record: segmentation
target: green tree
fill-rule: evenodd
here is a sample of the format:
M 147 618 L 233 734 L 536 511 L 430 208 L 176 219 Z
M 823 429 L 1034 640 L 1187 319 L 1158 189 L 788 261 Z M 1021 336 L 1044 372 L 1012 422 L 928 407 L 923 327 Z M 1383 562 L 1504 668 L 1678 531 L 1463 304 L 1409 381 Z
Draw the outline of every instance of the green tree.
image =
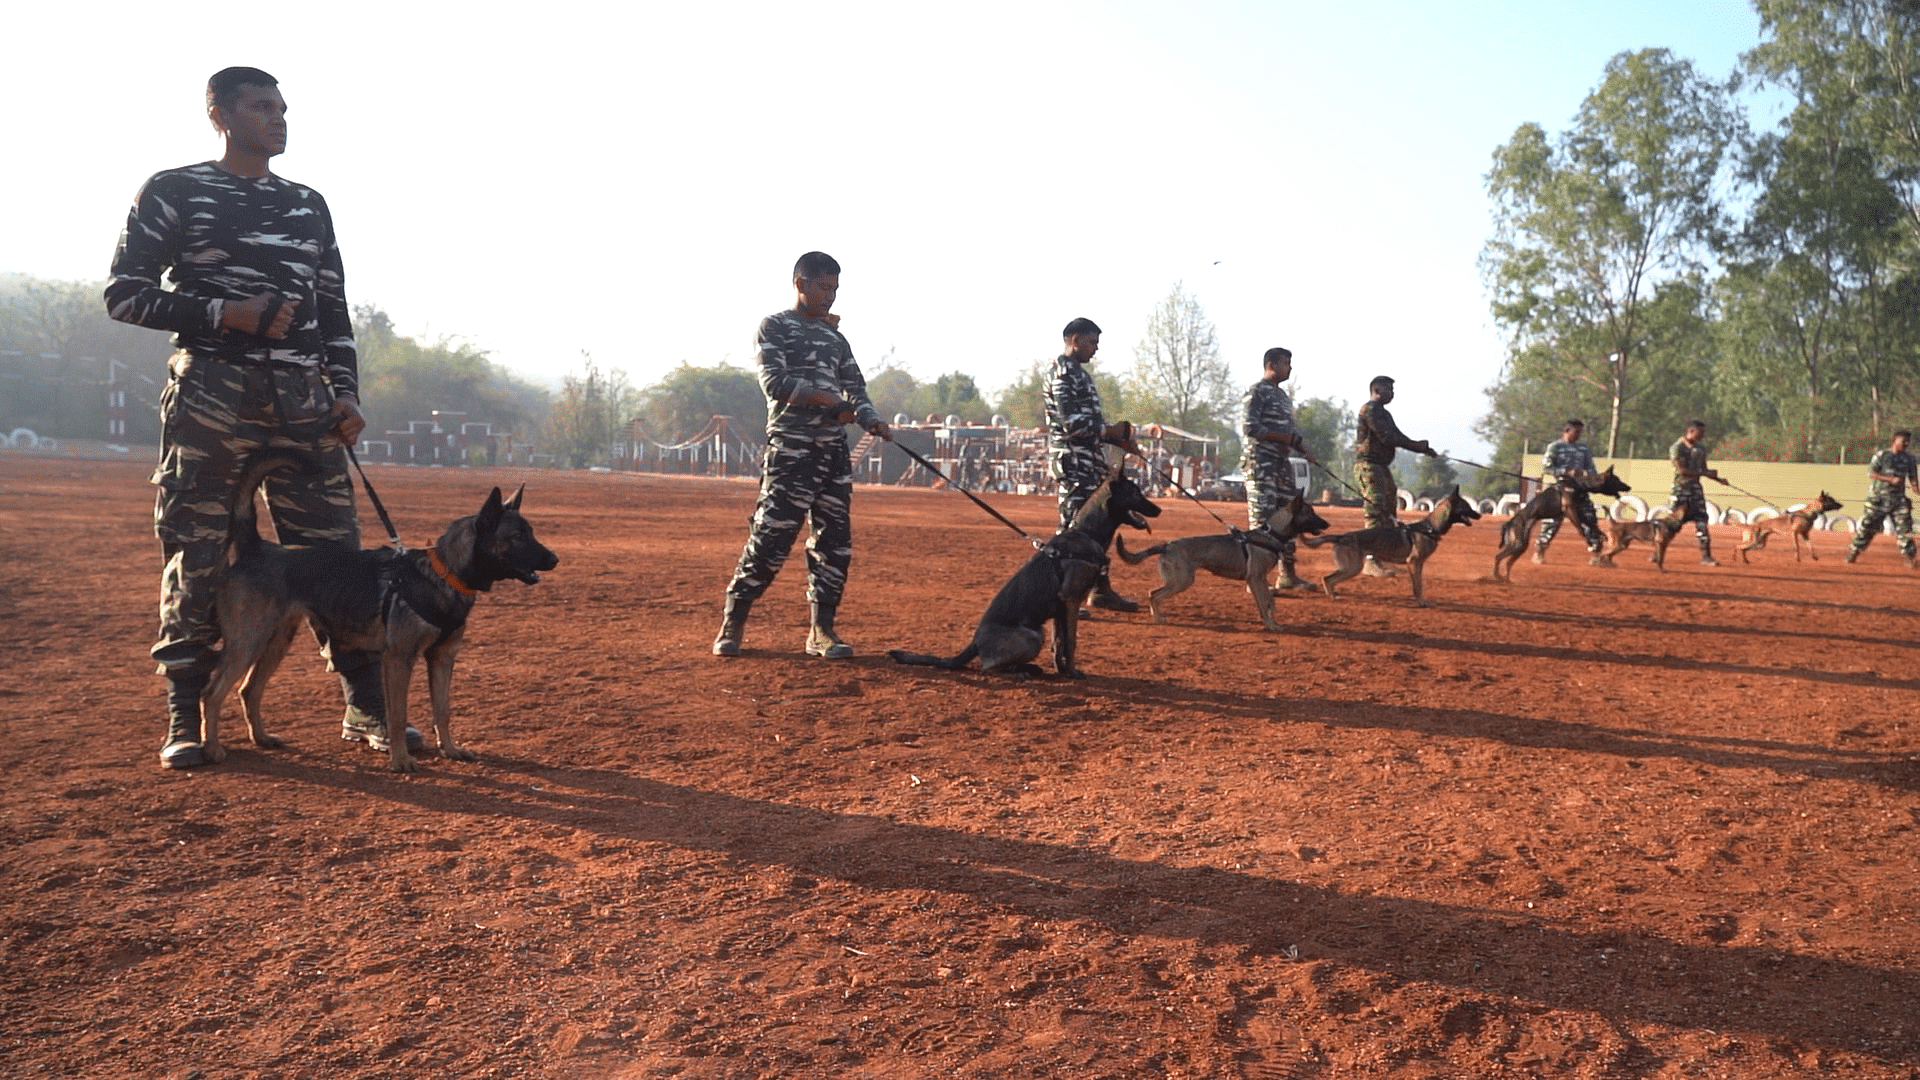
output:
M 114 321 L 107 316 L 101 296 L 106 282 L 56 281 L 12 274 L 0 275 L 0 432 L 24 426 L 46 436 L 98 439 L 107 436 L 108 382 L 117 376 L 126 395 L 126 431 L 117 440 L 151 444 L 159 442 L 158 396 L 166 381 L 171 339 L 165 333 Z
M 1323 485 L 1331 487 L 1343 498 L 1355 494 L 1341 485 L 1353 483 L 1357 409 L 1344 400 L 1336 398 L 1312 398 L 1301 400 L 1296 398 L 1295 425 L 1308 447 L 1326 471 L 1314 470 L 1313 491 Z M 1341 484 L 1327 478 L 1327 471 Z M 1290 395 L 1298 388 L 1290 385 Z
M 681 442 L 703 430 L 717 414 L 734 418 L 738 434 L 749 437 L 763 430 L 766 422 L 765 398 L 755 372 L 725 363 L 699 368 L 684 361 L 662 379 L 639 391 L 635 411 L 653 438 L 669 444 Z
M 573 468 L 583 468 L 602 459 L 616 440 L 622 435 L 638 404 L 638 397 L 621 369 L 601 370 L 590 354 L 583 352 L 581 373 L 566 375 L 559 398 L 554 402 L 548 423 L 546 442 L 556 456 Z
M 486 422 L 524 437 L 540 428 L 548 409 L 548 392 L 520 378 L 490 360 L 488 352 L 471 343 L 446 336 L 428 343 L 398 333 L 387 313 L 373 305 L 359 305 L 354 310 L 353 326 L 358 357 L 362 408 L 369 419 L 369 439 L 414 420 L 428 420 L 436 412 L 463 414 L 466 422 Z
M 1237 429 L 1227 418 L 1236 399 L 1229 369 L 1220 354 L 1215 327 L 1197 300 L 1178 281 L 1149 317 L 1146 331 L 1135 345 L 1135 363 L 1125 382 L 1142 420 L 1156 420 L 1202 434 L 1234 436 Z
M 1044 393 L 1052 371 L 1053 360 L 1034 360 L 1021 376 L 1005 387 L 995 396 L 993 411 L 1006 417 L 1010 426 L 1018 428 L 1037 428 L 1045 426 Z M 1096 367 L 1093 373 L 1096 388 L 1101 398 L 1102 412 L 1109 422 L 1129 418 L 1127 410 L 1133 405 L 1128 388 L 1120 378 Z

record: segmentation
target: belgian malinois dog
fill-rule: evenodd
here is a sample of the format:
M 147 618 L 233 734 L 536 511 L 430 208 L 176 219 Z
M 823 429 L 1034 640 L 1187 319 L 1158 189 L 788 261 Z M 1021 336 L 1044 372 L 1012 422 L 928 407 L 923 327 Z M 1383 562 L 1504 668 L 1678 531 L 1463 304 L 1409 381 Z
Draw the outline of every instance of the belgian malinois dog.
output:
M 202 697 L 202 744 L 209 761 L 219 762 L 227 756 L 219 736 L 222 705 L 228 693 L 239 683 L 250 736 L 257 747 L 273 748 L 284 744 L 265 729 L 260 708 L 266 685 L 283 658 L 303 617 L 325 631 L 332 647 L 381 652 L 391 768 L 398 773 L 416 771 L 406 741 L 408 685 L 417 660 L 425 655 L 435 730 L 442 756 L 469 762 L 477 756 L 454 743 L 450 729 L 450 690 L 454 664 L 476 595 L 509 578 L 533 585 L 559 560 L 539 542 L 520 510 L 524 486 L 507 502 L 495 487 L 477 514 L 455 520 L 430 549 L 403 551 L 328 546 L 288 549 L 264 540 L 258 533 L 255 493 L 266 475 L 277 469 L 301 467 L 298 458 L 268 455 L 250 468 L 239 483 L 231 513 L 230 561 L 217 592 L 216 609 L 224 640 L 221 658 Z
M 1362 571 L 1365 557 L 1372 556 L 1379 564 L 1404 563 L 1409 567 L 1414 598 L 1418 606 L 1428 606 L 1423 592 L 1423 565 L 1436 549 L 1441 538 L 1456 524 L 1469 526 L 1482 515 L 1461 495 L 1457 484 L 1422 521 L 1366 529 L 1333 537 L 1306 538 L 1301 542 L 1310 546 L 1333 545 L 1337 570 L 1323 579 L 1322 586 L 1328 598 L 1336 598 L 1335 585 L 1356 576 Z
M 1788 532 L 1794 541 L 1796 562 L 1800 561 L 1800 544 L 1805 541 L 1809 558 L 1817 562 L 1817 554 L 1811 541 L 1811 533 L 1815 523 L 1821 515 L 1840 510 L 1844 505 L 1822 490 L 1816 500 L 1783 516 L 1771 517 L 1750 523 L 1743 527 L 1742 541 L 1735 549 L 1743 563 L 1749 563 L 1747 551 L 1762 549 L 1771 535 L 1776 532 Z
M 1676 514 L 1669 514 L 1655 519 L 1625 522 L 1608 519 L 1600 522 L 1608 541 L 1600 556 L 1608 561 L 1636 541 L 1648 543 L 1653 548 L 1648 558 L 1664 573 L 1664 558 L 1673 539 L 1685 523 Z
M 970 646 L 951 658 L 891 650 L 887 654 L 898 663 L 958 670 L 978 658 L 983 672 L 1027 676 L 1044 674 L 1033 661 L 1045 645 L 1045 624 L 1053 622 L 1053 661 L 1058 675 L 1076 679 L 1086 677 L 1076 664 L 1078 613 L 1109 560 L 1107 550 L 1122 523 L 1144 530 L 1161 511 L 1118 466 L 1075 516 L 1071 526 L 1048 541 L 998 592 L 979 623 Z
M 1534 525 L 1547 519 L 1563 519 L 1569 517 L 1567 502 L 1572 492 L 1566 489 L 1570 481 L 1562 481 L 1547 488 L 1528 501 L 1502 528 L 1502 544 L 1495 556 L 1493 578 L 1497 582 L 1510 581 L 1511 567 L 1528 548 Z M 1616 476 L 1613 467 L 1609 467 L 1596 477 L 1583 483 L 1580 490 L 1592 495 L 1617 496 L 1631 491 L 1630 486 Z M 1597 560 L 1603 556 L 1596 556 L 1596 564 L 1605 565 Z
M 1199 569 L 1221 577 L 1244 582 L 1252 596 L 1262 623 L 1270 631 L 1282 630 L 1272 614 L 1274 605 L 1270 578 L 1280 557 L 1276 542 L 1324 532 L 1330 525 L 1298 494 L 1268 517 L 1268 532 L 1238 532 L 1182 538 L 1152 546 L 1136 554 L 1127 551 L 1123 538 L 1116 537 L 1117 552 L 1127 564 L 1136 565 L 1155 555 L 1161 556 L 1159 568 L 1163 584 L 1149 595 L 1149 605 L 1156 622 L 1165 623 L 1163 603 L 1192 586 Z

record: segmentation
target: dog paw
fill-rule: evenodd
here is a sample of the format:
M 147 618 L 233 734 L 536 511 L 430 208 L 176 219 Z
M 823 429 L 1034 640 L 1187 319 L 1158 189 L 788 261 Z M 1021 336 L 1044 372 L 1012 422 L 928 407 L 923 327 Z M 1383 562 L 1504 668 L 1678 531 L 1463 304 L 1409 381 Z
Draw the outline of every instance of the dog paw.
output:
M 402 774 L 415 774 L 418 770 L 418 762 L 409 756 L 395 756 L 390 761 L 390 767 L 391 771 Z
M 264 732 L 262 732 L 255 736 L 253 740 L 256 746 L 263 749 L 281 749 L 285 747 L 285 741 L 280 737 Z
M 478 758 L 477 754 L 463 747 L 455 745 L 449 745 L 441 748 L 442 757 L 452 760 L 464 762 L 477 762 Z
M 228 756 L 226 750 L 222 744 L 214 741 L 207 741 L 202 744 L 202 752 L 207 763 L 214 764 L 224 762 Z

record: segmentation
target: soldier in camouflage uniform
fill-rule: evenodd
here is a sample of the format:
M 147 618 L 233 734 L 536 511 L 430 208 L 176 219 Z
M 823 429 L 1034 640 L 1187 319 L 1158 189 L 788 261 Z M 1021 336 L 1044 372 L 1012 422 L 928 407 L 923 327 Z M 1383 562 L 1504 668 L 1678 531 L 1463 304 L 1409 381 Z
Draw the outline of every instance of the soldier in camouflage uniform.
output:
M 1295 426 L 1292 403 L 1284 385 L 1292 371 L 1290 350 L 1275 347 L 1263 356 L 1263 377 L 1249 388 L 1242 402 L 1243 451 L 1240 466 L 1247 486 L 1250 529 L 1268 535 L 1268 543 L 1278 545 L 1280 557 L 1279 589 L 1310 588 L 1296 573 L 1296 541 L 1273 537 L 1268 527 L 1270 516 L 1298 494 L 1291 462 L 1292 453 L 1297 452 L 1312 464 L 1319 464 Z
M 326 204 L 316 191 L 273 175 L 267 162 L 286 148 L 285 102 L 272 76 L 252 68 L 228 68 L 212 76 L 207 89 L 208 116 L 226 142 L 221 160 L 157 173 L 142 185 L 116 251 L 105 299 L 111 318 L 175 333 L 170 380 L 161 397 L 162 441 L 155 519 L 164 559 L 159 633 L 151 654 L 168 682 L 169 730 L 160 757 L 168 768 L 188 768 L 207 763 L 200 739 L 200 698 L 219 653 L 211 583 L 225 564 L 231 499 L 238 479 L 257 455 L 267 451 L 300 455 L 310 467 L 299 475 L 278 471 L 265 482 L 269 509 L 281 544 L 297 547 L 324 544 L 360 545 L 353 493 L 340 446 L 353 444 L 365 425 L 357 400 L 357 360 L 338 249 Z M 340 675 L 347 704 L 342 737 L 386 748 L 379 653 L 328 649 L 330 667 Z
M 1370 380 L 1370 400 L 1359 409 L 1357 428 L 1357 476 L 1368 528 L 1397 525 L 1397 486 L 1391 467 L 1398 449 L 1406 449 L 1432 457 L 1438 455 L 1425 440 L 1411 440 L 1400 431 L 1386 407 L 1395 398 L 1394 379 L 1383 375 Z M 1366 561 L 1364 572 L 1374 576 L 1390 576 L 1392 571 L 1379 566 L 1370 555 Z
M 1694 420 L 1689 423 L 1683 436 L 1671 446 L 1669 456 L 1675 475 L 1672 488 L 1671 508 L 1680 523 L 1693 522 L 1700 549 L 1702 566 L 1716 567 L 1720 565 L 1712 556 L 1708 514 L 1701 482 L 1702 477 L 1726 484 L 1714 469 L 1708 467 L 1706 450 L 1702 443 L 1706 428 L 1704 421 Z
M 1846 561 L 1853 564 L 1881 530 L 1885 521 L 1891 517 L 1907 567 L 1916 567 L 1916 553 L 1910 498 L 1911 485 L 1920 481 L 1915 456 L 1909 452 L 1911 432 L 1903 430 L 1895 432 L 1890 448 L 1877 452 L 1869 463 L 1869 473 L 1873 484 L 1860 525 L 1856 530 Z
M 755 337 L 760 382 L 768 404 L 767 437 L 762 486 L 747 541 L 726 594 L 722 626 L 711 648 L 715 656 L 739 656 L 750 606 L 774 581 L 805 521 L 810 529 L 807 551 L 811 625 L 805 648 L 807 654 L 837 659 L 852 657 L 853 649 L 839 638 L 834 627 L 851 560 L 852 538 L 849 512 L 853 481 L 850 453 L 842 427 L 851 422 L 884 439 L 893 437 L 868 397 L 863 376 L 831 310 L 838 293 L 839 263 L 818 251 L 805 253 L 794 266 L 795 307 L 764 318 Z
M 1086 367 L 1098 350 L 1101 329 L 1089 319 L 1076 318 L 1063 329 L 1063 352 L 1055 361 L 1051 377 L 1042 391 L 1049 438 L 1050 472 L 1057 485 L 1060 529 L 1065 530 L 1089 497 L 1107 479 L 1109 468 L 1103 444 L 1129 446 L 1134 431 L 1127 420 L 1109 425 L 1104 421 L 1097 387 Z M 1112 587 L 1106 569 L 1102 569 L 1091 600 L 1093 607 L 1122 612 L 1138 612 L 1139 604 L 1120 596 Z
M 1604 538 L 1598 526 L 1596 510 L 1585 484 L 1598 473 L 1591 450 L 1581 439 L 1585 424 L 1577 418 L 1566 421 L 1562 439 L 1549 444 L 1543 455 L 1541 467 L 1544 480 L 1558 484 L 1564 514 L 1572 519 L 1587 542 L 1591 555 L 1598 556 L 1604 545 Z M 1535 564 L 1544 564 L 1547 550 L 1562 522 L 1563 518 L 1548 518 L 1543 522 L 1533 557 Z

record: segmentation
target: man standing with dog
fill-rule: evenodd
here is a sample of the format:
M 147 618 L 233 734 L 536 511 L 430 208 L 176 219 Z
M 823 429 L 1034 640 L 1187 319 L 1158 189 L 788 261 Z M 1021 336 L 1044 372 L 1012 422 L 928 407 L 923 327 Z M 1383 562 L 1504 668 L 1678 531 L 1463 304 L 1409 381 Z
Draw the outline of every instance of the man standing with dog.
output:
M 1051 474 L 1057 484 L 1060 531 L 1068 529 L 1079 509 L 1110 475 L 1104 445 L 1132 448 L 1133 426 L 1125 420 L 1110 425 L 1104 421 L 1098 389 L 1086 366 L 1098 351 L 1101 329 L 1088 318 L 1076 318 L 1063 328 L 1063 351 L 1054 364 L 1051 377 L 1042 391 L 1048 430 Z M 1140 605 L 1116 593 L 1103 566 L 1090 603 L 1096 608 L 1120 612 L 1137 612 Z
M 1368 528 L 1391 527 L 1399 524 L 1397 513 L 1397 484 L 1391 471 L 1397 449 L 1405 449 L 1432 457 L 1438 456 L 1426 440 L 1411 440 L 1400 431 L 1386 407 L 1395 398 L 1395 379 L 1381 374 L 1370 381 L 1370 400 L 1359 409 L 1357 425 L 1357 476 Z M 1364 572 L 1372 576 L 1391 577 L 1393 572 L 1367 556 Z
M 1707 464 L 1707 453 L 1702 441 L 1706 432 L 1706 423 L 1701 420 L 1693 420 L 1688 425 L 1682 437 L 1673 444 L 1669 453 L 1675 476 L 1672 488 L 1671 508 L 1677 524 L 1693 523 L 1701 553 L 1700 564 L 1714 568 L 1720 565 L 1712 556 L 1708 514 L 1701 479 L 1708 478 L 1725 485 L 1726 481 Z
M 1920 480 L 1915 455 L 1909 452 L 1912 436 L 1910 431 L 1902 430 L 1894 433 L 1890 447 L 1876 452 L 1867 467 L 1873 484 L 1860 525 L 1855 532 L 1846 562 L 1854 564 L 1886 522 L 1891 517 L 1906 565 L 1910 570 L 1916 566 L 1916 544 L 1914 539 L 1910 496 L 1911 486 Z
M 226 559 L 230 509 L 238 481 L 256 456 L 267 451 L 297 455 L 309 463 L 300 475 L 277 475 L 267 483 L 269 509 L 282 545 L 360 545 L 352 484 L 342 452 L 366 427 L 358 405 L 357 359 L 338 248 L 327 205 L 317 192 L 271 173 L 268 162 L 287 148 L 286 103 L 271 74 L 238 66 L 217 72 L 206 85 L 207 115 L 225 142 L 220 159 L 156 173 L 139 190 L 115 254 L 104 302 L 112 319 L 175 333 L 169 383 L 161 395 L 162 441 L 155 519 L 164 559 L 159 634 L 151 654 L 168 682 L 169 734 L 159 756 L 168 769 L 204 765 L 200 699 L 218 657 L 213 585 Z M 346 704 L 342 737 L 387 750 L 379 653 L 334 650 L 322 639 L 331 669 L 340 675 Z
M 1291 375 L 1291 351 L 1275 346 L 1263 355 L 1263 377 L 1249 388 L 1242 402 L 1243 451 L 1240 466 L 1247 483 L 1248 518 L 1252 532 L 1258 535 L 1248 542 L 1269 544 L 1278 548 L 1280 569 L 1277 587 L 1284 589 L 1312 589 L 1296 573 L 1296 542 L 1291 537 L 1283 539 L 1271 533 L 1269 522 L 1273 514 L 1298 494 L 1291 459 L 1296 452 L 1312 464 L 1319 464 L 1294 424 L 1293 405 L 1284 385 Z
M 1605 544 L 1597 520 L 1597 514 L 1587 485 L 1599 474 L 1591 450 L 1582 440 L 1585 423 L 1575 417 L 1566 421 L 1561 439 L 1550 444 L 1543 453 L 1542 466 L 1543 479 L 1556 485 L 1560 493 L 1563 517 L 1548 518 L 1543 522 L 1533 557 L 1534 564 L 1545 564 L 1547 551 L 1564 518 L 1571 518 L 1587 542 L 1591 556 L 1599 556 Z
M 811 618 L 806 653 L 837 660 L 853 656 L 853 649 L 838 637 L 835 624 L 850 566 L 853 543 L 849 513 L 854 475 L 843 425 L 855 423 L 871 434 L 890 440 L 893 435 L 869 399 L 863 375 L 831 309 L 836 299 L 841 268 L 830 255 L 813 250 L 800 257 L 794 267 L 795 307 L 763 318 L 755 338 L 760 383 L 768 403 L 767 445 L 761 490 L 746 544 L 726 593 L 722 626 L 710 650 L 717 656 L 739 656 L 751 605 L 766 591 L 784 563 L 804 521 L 810 529 L 807 552 Z

